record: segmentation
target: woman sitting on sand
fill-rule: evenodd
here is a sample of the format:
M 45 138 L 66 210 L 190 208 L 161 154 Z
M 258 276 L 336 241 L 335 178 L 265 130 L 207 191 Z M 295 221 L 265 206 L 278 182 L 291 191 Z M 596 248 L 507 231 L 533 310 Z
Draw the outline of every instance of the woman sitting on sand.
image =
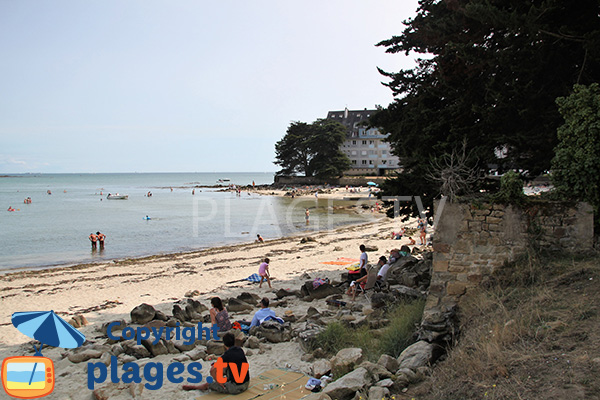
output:
M 224 307 L 220 298 L 218 297 L 213 297 L 211 300 L 211 305 L 214 307 L 210 309 L 210 316 L 212 325 L 217 325 L 219 332 L 224 332 L 232 329 L 232 324 L 229 319 L 229 316 L 226 309 Z

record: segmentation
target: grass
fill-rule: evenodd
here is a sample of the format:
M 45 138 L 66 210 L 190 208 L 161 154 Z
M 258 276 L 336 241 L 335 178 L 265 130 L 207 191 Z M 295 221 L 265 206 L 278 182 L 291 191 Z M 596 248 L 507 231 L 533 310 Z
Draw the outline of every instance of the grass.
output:
M 495 284 L 474 294 L 460 304 L 461 336 L 458 343 L 449 353 L 444 361 L 437 364 L 430 379 L 397 398 L 422 400 L 521 399 L 600 399 L 600 381 L 592 377 L 600 376 L 600 333 L 597 328 L 600 323 L 600 261 L 598 257 L 546 256 L 537 254 L 520 260 L 517 264 L 508 265 L 495 276 Z
M 390 320 L 389 325 L 379 330 L 372 330 L 367 326 L 353 329 L 339 322 L 335 322 L 328 324 L 325 330 L 318 335 L 313 345 L 314 348 L 321 348 L 330 355 L 335 355 L 339 350 L 350 347 L 360 347 L 368 360 L 375 361 L 383 354 L 387 354 L 396 357 L 408 346 L 414 342 L 413 337 L 416 326 L 421 320 L 424 307 L 424 301 L 415 301 L 397 305 L 386 313 L 386 318 Z

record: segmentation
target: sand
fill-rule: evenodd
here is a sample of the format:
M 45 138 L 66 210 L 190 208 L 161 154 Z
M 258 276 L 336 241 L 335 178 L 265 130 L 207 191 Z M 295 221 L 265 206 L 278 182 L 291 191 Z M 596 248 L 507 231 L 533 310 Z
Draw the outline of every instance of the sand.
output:
M 391 240 L 389 235 L 401 226 L 414 227 L 415 222 L 408 224 L 382 217 L 380 220 L 358 226 L 348 226 L 332 231 L 308 234 L 316 241 L 302 244 L 299 237 L 268 240 L 263 244 L 255 243 L 215 248 L 203 251 L 54 269 L 12 273 L 0 276 L 0 296 L 2 307 L 0 319 L 0 352 L 3 357 L 31 354 L 27 343 L 31 340 L 13 327 L 10 318 L 13 312 L 53 310 L 68 321 L 75 314 L 83 314 L 90 324 L 80 329 L 88 340 L 103 342 L 96 330 L 102 323 L 122 318 L 129 322 L 131 309 L 142 303 L 147 303 L 171 316 L 173 303 L 183 298 L 186 292 L 196 290 L 201 294 L 195 298 L 210 308 L 209 298 L 216 295 L 224 299 L 246 291 L 274 299 L 274 291 L 278 289 L 298 289 L 306 280 L 299 277 L 306 272 L 313 278 L 320 277 L 339 280 L 344 266 L 322 264 L 323 261 L 332 261 L 340 257 L 359 258 L 359 244 L 378 247 L 378 251 L 369 253 L 369 262 L 375 264 L 380 255 L 388 256 L 390 249 L 406 244 L 407 239 Z M 66 352 L 62 349 L 47 349 L 43 354 L 55 362 L 57 381 L 53 394 L 47 398 L 66 399 L 89 399 L 91 395 L 87 385 L 86 363 L 74 364 L 62 358 Z M 312 364 L 299 360 L 303 353 L 298 344 L 293 341 L 279 344 L 268 344 L 269 350 L 262 355 L 255 351 L 249 358 L 251 375 L 277 367 L 288 367 L 308 373 Z M 200 394 L 182 392 L 180 384 L 169 383 L 165 378 L 164 386 L 157 391 L 144 390 L 141 399 L 192 399 Z M 260 290 L 257 284 L 245 282 L 230 284 L 225 283 L 245 278 L 258 271 L 260 260 L 269 256 L 271 276 L 275 277 L 272 291 L 265 283 Z M 278 316 L 291 309 L 298 317 L 304 316 L 309 305 L 323 311 L 327 308 L 324 301 L 308 303 L 293 298 L 288 307 L 274 308 Z M 150 361 L 168 364 L 174 355 L 164 355 Z M 232 319 L 251 319 L 253 312 L 232 314 Z M 125 392 L 120 396 L 111 398 L 133 398 Z M 208 371 L 209 362 L 202 362 L 204 372 Z M 356 300 L 369 306 L 363 297 Z

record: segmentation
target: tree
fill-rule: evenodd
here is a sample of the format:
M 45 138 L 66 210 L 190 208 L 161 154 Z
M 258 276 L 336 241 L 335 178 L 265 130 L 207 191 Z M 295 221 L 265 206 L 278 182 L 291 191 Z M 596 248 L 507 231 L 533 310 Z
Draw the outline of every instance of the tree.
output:
M 465 140 L 467 144 L 465 166 L 485 171 L 492 164 L 497 164 L 501 170 L 520 169 L 528 176 L 535 176 L 549 168 L 552 151 L 557 142 L 556 130 L 562 121 L 554 102 L 557 97 L 567 95 L 575 82 L 590 83 L 600 80 L 600 6 L 598 0 L 581 0 L 576 7 L 563 0 L 420 0 L 417 15 L 405 23 L 407 27 L 401 35 L 378 43 L 389 53 L 424 54 L 415 68 L 396 72 L 379 71 L 390 80 L 387 85 L 396 97 L 393 103 L 375 115 L 370 122 L 391 133 L 388 139 L 396 155 L 400 157 L 407 179 L 398 178 L 384 186 L 385 194 L 424 195 L 426 207 L 430 207 L 433 199 L 440 191 L 440 183 L 426 179 L 432 168 L 429 163 L 438 163 Z M 473 190 L 479 189 L 484 183 L 480 180 L 473 184 Z M 497 158 L 500 149 L 504 158 Z
M 345 170 L 350 169 L 350 160 L 340 149 L 346 137 L 346 129 L 344 125 L 336 121 L 324 119 L 319 119 L 311 124 L 300 122 L 292 122 L 288 128 L 285 137 L 275 144 L 276 156 L 275 163 L 283 168 L 276 174 L 283 175 L 294 175 L 302 172 L 305 176 L 314 176 L 321 179 L 333 178 L 341 176 Z
M 558 132 L 559 142 L 555 150 L 555 155 L 552 161 L 552 181 L 557 191 L 565 198 L 587 201 L 594 207 L 598 221 L 598 211 L 600 204 L 600 86 L 595 83 L 588 86 L 575 85 L 573 93 L 567 97 L 561 97 L 556 100 L 560 113 L 564 119 L 564 124 L 559 127 Z

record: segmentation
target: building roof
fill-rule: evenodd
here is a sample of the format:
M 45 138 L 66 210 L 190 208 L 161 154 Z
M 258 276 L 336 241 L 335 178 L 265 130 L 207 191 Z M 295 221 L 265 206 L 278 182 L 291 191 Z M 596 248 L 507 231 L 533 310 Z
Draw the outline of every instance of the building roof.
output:
M 346 109 L 339 111 L 329 111 L 327 115 L 327 119 L 331 119 L 339 122 L 346 126 L 348 130 L 348 134 L 350 137 L 352 132 L 358 132 L 358 126 L 360 122 L 364 122 L 368 121 L 368 118 L 374 114 L 378 110 L 369 110 L 365 108 L 364 110 L 350 110 Z

